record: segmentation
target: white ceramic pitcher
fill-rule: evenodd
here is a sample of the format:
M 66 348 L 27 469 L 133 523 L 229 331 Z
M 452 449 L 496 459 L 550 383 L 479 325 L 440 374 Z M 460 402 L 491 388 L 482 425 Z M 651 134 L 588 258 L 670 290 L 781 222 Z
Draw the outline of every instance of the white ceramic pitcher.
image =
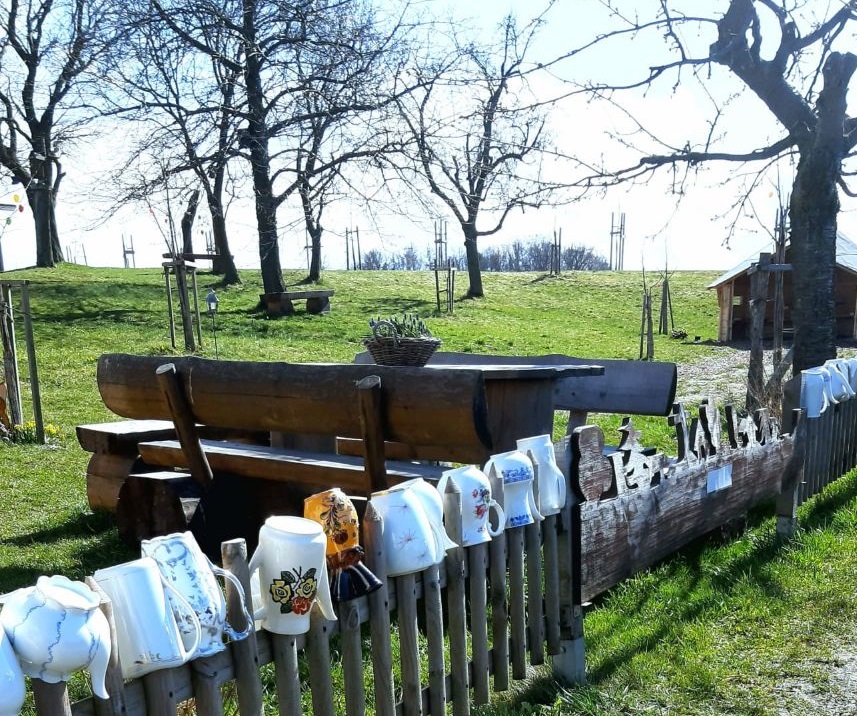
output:
M 336 620 L 330 594 L 326 557 L 327 538 L 320 524 L 310 519 L 292 516 L 273 516 L 268 518 L 260 529 L 258 546 L 249 563 L 251 576 L 258 570 L 258 579 L 260 603 L 253 616 L 263 618 L 263 627 L 270 632 L 287 635 L 303 634 L 309 631 L 311 609 L 317 598 L 323 615 L 329 620 Z
M 25 679 L 17 657 L 3 628 L 0 628 L 0 716 L 17 716 L 24 703 L 26 695 L 25 688 Z
M 422 478 L 415 478 L 397 484 L 390 488 L 390 491 L 409 490 L 420 500 L 427 518 L 435 540 L 436 556 L 438 560 L 442 559 L 448 549 L 457 547 L 456 543 L 450 539 L 444 527 L 443 518 L 443 502 L 440 491 Z
M 537 502 L 539 511 L 543 517 L 556 514 L 565 506 L 567 494 L 567 488 L 565 476 L 557 464 L 552 440 L 550 435 L 545 434 L 516 440 L 518 448 L 524 454 L 531 453 L 537 468 L 537 475 L 538 495 Z
M 438 492 L 443 495 L 450 479 L 459 487 L 461 495 L 462 546 L 467 546 L 484 543 L 503 531 L 506 519 L 504 510 L 492 496 L 490 480 L 475 464 L 444 471 L 438 485 Z M 489 512 L 493 509 L 497 520 L 496 528 L 491 525 Z
M 807 418 L 818 418 L 831 405 L 837 403 L 832 394 L 831 383 L 831 377 L 827 368 L 817 367 L 801 371 L 801 391 L 800 396 L 801 406 L 807 409 Z
M 245 629 L 237 633 L 226 620 L 226 602 L 216 577 L 220 577 L 232 583 L 245 603 L 245 596 L 241 583 L 232 573 L 213 564 L 202 551 L 191 532 L 184 532 L 160 536 L 140 542 L 142 555 L 154 559 L 163 578 L 184 596 L 199 618 L 202 634 L 196 656 L 210 656 L 225 649 L 223 638 L 224 633 L 232 640 L 242 639 L 248 635 L 253 626 L 253 621 L 245 609 Z M 192 626 L 180 620 L 179 625 L 185 638 L 191 636 Z M 175 613 L 181 614 L 181 605 L 177 604 L 172 592 L 167 595 Z
M 503 480 L 503 505 L 506 515 L 506 529 L 528 525 L 543 518 L 536 505 L 533 492 L 534 472 L 532 461 L 525 454 L 518 450 L 513 450 L 491 456 L 483 471 L 490 476 L 493 472 L 496 479 Z
M 0 621 L 26 675 L 50 683 L 67 681 L 73 671 L 89 667 L 91 673 L 93 693 L 101 698 L 109 698 L 105 688 L 104 679 L 110 654 L 110 637 L 108 621 L 101 611 L 99 595 L 82 582 L 74 581 L 60 575 L 39 577 L 35 586 L 20 589 L 5 596 Z
M 435 539 L 423 506 L 418 497 L 408 490 L 386 490 L 376 492 L 371 495 L 371 503 L 383 520 L 383 542 L 386 555 L 387 576 L 397 576 L 422 570 L 440 561 L 444 555 L 438 555 Z
M 201 626 L 197 614 L 175 587 L 163 578 L 155 561 L 149 557 L 139 559 L 95 571 L 94 578 L 112 601 L 122 673 L 125 679 L 135 678 L 156 670 L 178 666 L 195 657 L 201 640 Z M 189 626 L 190 639 L 186 643 L 177 618 Z M 167 592 L 171 593 L 174 602 L 180 609 L 180 617 L 174 613 L 167 598 Z

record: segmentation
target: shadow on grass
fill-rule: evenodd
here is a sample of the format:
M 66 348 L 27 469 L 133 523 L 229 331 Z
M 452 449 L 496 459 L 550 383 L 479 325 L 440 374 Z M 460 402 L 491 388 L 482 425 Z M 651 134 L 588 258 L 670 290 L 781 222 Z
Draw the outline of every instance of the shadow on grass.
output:
M 120 542 L 113 515 L 104 512 L 76 514 L 60 524 L 7 538 L 2 541 L 4 546 L 26 548 L 37 545 L 47 550 L 50 554 L 61 553 L 77 565 L 77 574 L 67 574 L 67 576 L 79 579 L 101 567 L 139 557 L 139 553 Z M 19 586 L 33 584 L 40 575 L 54 573 L 57 568 L 50 564 L 13 564 L 0 567 L 0 592 Z M 85 540 L 85 545 L 76 550 L 73 543 L 77 540 Z M 64 548 L 63 543 L 72 543 Z

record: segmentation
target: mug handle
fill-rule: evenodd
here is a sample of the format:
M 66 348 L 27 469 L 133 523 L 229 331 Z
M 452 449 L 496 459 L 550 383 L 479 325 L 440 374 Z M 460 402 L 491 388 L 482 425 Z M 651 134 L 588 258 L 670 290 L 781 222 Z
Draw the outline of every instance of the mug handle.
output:
M 566 504 L 568 487 L 566 478 L 562 470 L 557 467 L 557 471 L 558 475 L 557 479 L 558 483 L 558 498 L 560 509 L 564 509 Z
M 163 586 L 173 594 L 177 599 L 177 603 L 182 610 L 190 617 L 194 627 L 195 638 L 191 647 L 185 649 L 183 640 L 179 639 L 180 645 L 180 649 L 184 650 L 183 659 L 186 661 L 192 658 L 197 651 L 201 640 L 202 632 L 201 624 L 198 616 L 186 599 L 171 583 L 167 581 L 159 571 L 158 573 Z
M 326 557 L 324 558 L 320 572 L 319 579 L 319 585 L 316 596 L 316 600 L 324 617 L 329 621 L 336 621 L 337 617 L 332 603 Z
M 488 533 L 493 537 L 495 537 L 502 533 L 504 529 L 506 520 L 505 513 L 502 507 L 495 499 L 491 498 L 488 506 L 489 512 L 489 518 L 487 522 Z M 490 511 L 493 507 L 497 517 L 497 528 L 495 529 L 491 527 Z
M 247 608 L 247 602 L 242 584 L 233 573 L 214 564 L 206 557 L 210 568 L 215 575 L 220 576 L 231 582 L 236 589 L 240 597 L 246 626 L 243 631 L 238 632 L 230 625 L 228 621 L 224 621 L 224 631 L 231 640 L 241 640 L 248 636 L 254 625 L 253 619 L 250 615 Z
M 263 548 L 261 543 L 259 543 L 248 564 L 248 569 L 250 577 L 251 589 L 250 601 L 252 606 L 252 616 L 255 621 L 265 617 L 265 605 L 261 595 L 261 585 L 260 578 L 254 579 L 254 574 L 260 567 L 263 556 Z M 258 605 L 256 601 L 257 594 L 253 589 L 257 584 L 259 588 L 258 593 Z
M 537 505 L 536 505 L 532 487 L 532 483 L 527 493 L 527 497 L 532 515 L 535 521 L 541 521 L 545 518 L 543 516 L 539 511 Z

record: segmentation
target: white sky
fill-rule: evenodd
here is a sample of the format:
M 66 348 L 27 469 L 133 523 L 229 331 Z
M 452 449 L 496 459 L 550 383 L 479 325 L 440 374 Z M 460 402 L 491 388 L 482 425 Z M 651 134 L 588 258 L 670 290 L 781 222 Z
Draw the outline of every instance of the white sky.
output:
M 729 209 L 740 191 L 739 165 L 705 167 L 679 203 L 672 189 L 668 173 L 644 186 L 622 187 L 568 206 L 511 214 L 502 233 L 480 239 L 481 249 L 532 237 L 546 237 L 561 228 L 564 247 L 574 242 L 589 245 L 605 256 L 609 255 L 611 214 L 626 213 L 625 268 L 658 270 L 667 262 L 671 269 L 726 269 L 768 247 L 767 232 L 779 205 L 773 181 L 764 182 L 754 193 L 753 212 L 741 218 L 727 248 L 723 243 L 734 215 Z M 98 228 L 89 228 L 99 212 L 90 197 L 93 185 L 103 179 L 98 167 L 113 153 L 101 142 L 96 150 L 81 157 L 81 162 L 65 161 L 66 174 L 58 204 L 58 226 L 68 259 L 100 266 L 122 266 L 122 235 L 134 242 L 136 266 L 159 266 L 166 245 L 148 208 L 134 207 Z M 434 217 L 415 207 L 410 221 L 381 209 L 371 218 L 354 206 L 340 205 L 326 217 L 322 259 L 326 268 L 344 268 L 345 228 L 359 228 L 361 250 L 398 251 L 412 243 L 423 257 L 432 245 Z M 643 95 L 622 95 L 623 108 L 659 129 L 659 135 L 678 146 L 701 137 L 712 104 L 691 82 L 673 91 L 671 81 L 662 81 L 656 90 Z M 551 116 L 552 132 L 558 144 L 573 152 L 587 152 L 591 160 L 603 155 L 614 167 L 634 162 L 639 155 L 602 136 L 605 129 L 621 133 L 628 131 L 628 121 L 605 107 L 579 103 L 566 103 Z M 594 79 L 639 78 L 648 66 L 667 56 L 656 32 L 650 41 L 616 45 L 562 68 L 563 75 Z M 597 0 L 558 0 L 540 37 L 538 51 L 547 59 L 592 36 L 603 17 Z M 0 241 L 6 270 L 32 265 L 36 261 L 31 217 L 21 186 L 0 185 L 0 202 L 11 203 L 16 193 L 26 211 L 11 213 L 11 222 L 5 225 L 0 211 Z M 762 104 L 750 96 L 732 108 L 736 120 L 727 125 L 723 148 L 746 152 L 781 134 Z M 229 210 L 230 243 L 239 267 L 258 267 L 258 253 L 251 196 Z M 464 6 L 482 28 L 492 28 L 509 9 L 526 19 L 540 6 L 526 0 L 472 0 Z M 281 260 L 286 271 L 306 269 L 304 231 L 290 226 L 286 211 L 280 217 Z M 740 88 L 740 83 L 715 66 L 706 87 L 720 100 Z M 857 240 L 857 201 L 843 196 L 839 230 Z M 463 244 L 452 217 L 447 215 L 450 253 L 457 253 Z M 206 211 L 199 211 L 195 233 L 196 251 L 204 250 L 200 234 L 208 225 Z M 657 0 L 623 0 L 622 9 L 653 8 Z M 558 92 L 555 84 L 546 79 L 534 88 L 541 93 Z M 714 38 L 706 36 L 684 39 L 704 49 Z M 442 14 L 442 0 L 423 0 L 423 6 Z M 790 185 L 789 167 L 782 168 L 784 190 Z M 724 9 L 725 0 L 709 4 Z M 854 33 L 844 40 L 854 43 Z M 122 143 L 121 133 L 112 140 Z

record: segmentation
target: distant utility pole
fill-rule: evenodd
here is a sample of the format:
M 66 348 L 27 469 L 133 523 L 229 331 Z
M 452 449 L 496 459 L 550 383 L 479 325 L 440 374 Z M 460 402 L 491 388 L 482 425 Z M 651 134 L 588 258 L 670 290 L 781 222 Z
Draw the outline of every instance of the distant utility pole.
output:
M 561 228 L 553 230 L 553 242 L 551 246 L 550 269 L 550 275 L 560 275 L 561 271 L 561 266 L 562 246 L 561 242 L 562 234 L 562 229 Z
M 611 213 L 610 248 L 610 266 L 611 270 L 623 271 L 624 265 L 625 235 L 625 213 L 621 212 L 617 217 L 616 213 Z
M 359 236 L 359 226 L 353 229 L 346 227 L 345 234 L 346 260 L 346 270 L 355 270 L 362 269 L 362 257 L 360 249 Z

